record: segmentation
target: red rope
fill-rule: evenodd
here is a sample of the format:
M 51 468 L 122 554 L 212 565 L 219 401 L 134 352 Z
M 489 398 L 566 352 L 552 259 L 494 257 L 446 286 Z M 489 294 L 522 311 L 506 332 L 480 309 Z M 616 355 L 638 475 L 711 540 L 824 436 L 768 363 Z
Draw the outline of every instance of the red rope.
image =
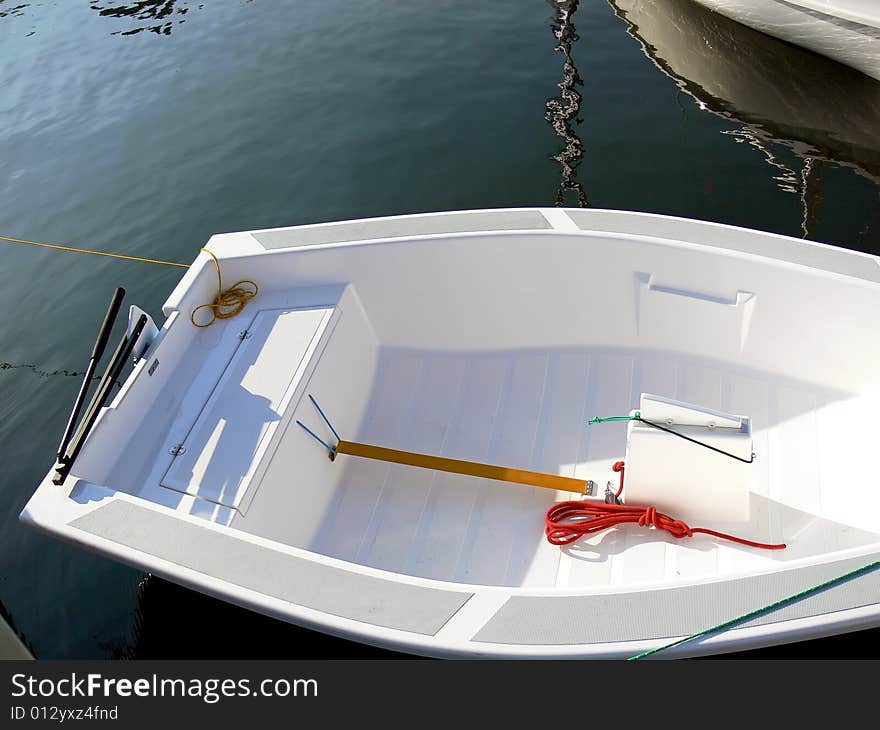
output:
M 567 545 L 585 536 L 627 523 L 636 523 L 642 527 L 648 526 L 667 531 L 677 538 L 690 537 L 698 533 L 708 534 L 723 539 L 753 547 L 771 550 L 785 549 L 786 545 L 761 543 L 705 528 L 691 528 L 683 521 L 674 519 L 651 506 L 637 506 L 610 504 L 585 500 L 560 502 L 555 504 L 547 511 L 545 519 L 545 533 L 549 542 L 555 545 Z
M 771 550 L 785 549 L 786 545 L 761 543 L 705 528 L 692 528 L 682 521 L 674 519 L 651 506 L 636 506 L 585 501 L 568 501 L 555 504 L 547 511 L 545 518 L 545 533 L 549 542 L 555 545 L 567 545 L 585 536 L 627 523 L 636 523 L 642 527 L 646 526 L 667 531 L 677 538 L 690 537 L 697 533 L 709 534 L 716 537 L 752 547 Z M 623 490 L 624 472 L 624 462 L 618 460 L 611 469 L 620 473 L 620 485 L 614 498 L 619 497 Z
M 622 493 L 624 484 L 624 475 L 625 461 L 618 461 L 613 464 L 612 469 L 615 472 L 619 472 L 620 474 L 619 486 L 617 491 L 615 495 L 615 499 L 618 499 Z

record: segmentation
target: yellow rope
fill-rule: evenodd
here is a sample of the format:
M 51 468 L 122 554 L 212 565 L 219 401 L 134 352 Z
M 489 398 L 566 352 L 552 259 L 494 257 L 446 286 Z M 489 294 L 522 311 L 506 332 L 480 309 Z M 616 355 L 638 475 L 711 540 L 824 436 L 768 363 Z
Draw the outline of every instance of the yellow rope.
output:
M 0 236 L 0 240 L 54 249 L 109 257 L 119 259 L 171 266 L 183 268 L 189 268 L 189 265 L 181 263 L 140 257 L 126 255 L 115 253 L 98 251 L 67 246 L 26 240 L 3 236 Z
M 218 293 L 213 302 L 202 304 L 194 308 L 191 314 L 192 325 L 202 328 L 212 325 L 216 320 L 234 317 L 242 311 L 249 300 L 256 296 L 259 290 L 257 284 L 250 280 L 240 280 L 226 290 L 223 289 L 222 276 L 219 261 L 213 253 L 205 247 L 200 250 L 209 254 L 214 262 L 218 277 Z M 195 321 L 196 312 L 204 308 L 211 308 L 213 317 L 207 322 L 201 325 Z
M 249 300 L 256 296 L 259 290 L 257 284 L 250 280 L 238 281 L 227 290 L 223 290 L 222 277 L 219 261 L 210 250 L 204 248 L 200 250 L 209 254 L 214 261 L 218 278 L 218 293 L 213 302 L 197 306 L 191 313 L 191 322 L 197 327 L 203 328 L 212 325 L 216 320 L 234 317 L 242 311 Z M 59 250 L 96 255 L 119 259 L 184 268 L 189 268 L 188 264 L 100 251 L 2 236 L 0 240 Z M 213 311 L 211 320 L 201 325 L 195 321 L 196 312 L 204 308 L 209 308 Z

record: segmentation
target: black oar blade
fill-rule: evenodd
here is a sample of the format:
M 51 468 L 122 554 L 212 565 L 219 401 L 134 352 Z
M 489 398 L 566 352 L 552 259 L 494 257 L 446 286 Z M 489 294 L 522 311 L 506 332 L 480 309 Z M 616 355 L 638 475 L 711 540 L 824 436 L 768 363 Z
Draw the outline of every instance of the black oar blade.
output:
M 80 451 L 99 413 L 106 403 L 112 390 L 113 384 L 117 382 L 122 373 L 123 367 L 131 356 L 132 350 L 147 322 L 147 317 L 144 313 L 138 320 L 130 336 L 124 335 L 117 348 L 100 382 L 97 390 L 76 433 L 67 450 L 63 459 L 56 468 L 56 473 L 52 480 L 56 484 L 63 483 Z
M 125 292 L 124 288 L 118 287 L 114 293 L 93 347 L 82 381 L 60 441 L 56 454 L 57 458 L 60 462 L 64 462 L 64 453 L 72 435 L 78 417 L 88 391 L 98 363 L 103 355 L 111 331 L 119 311 Z

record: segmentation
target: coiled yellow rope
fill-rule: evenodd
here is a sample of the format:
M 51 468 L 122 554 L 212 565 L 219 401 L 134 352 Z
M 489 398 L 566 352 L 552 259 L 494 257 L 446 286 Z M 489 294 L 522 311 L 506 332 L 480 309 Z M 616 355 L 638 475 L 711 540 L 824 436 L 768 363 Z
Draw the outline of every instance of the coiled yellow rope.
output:
M 227 319 L 235 316 L 243 310 L 249 300 L 255 297 L 259 290 L 257 284 L 251 280 L 239 280 L 228 289 L 223 291 L 222 276 L 219 261 L 210 250 L 203 248 L 200 250 L 209 254 L 214 261 L 218 278 L 218 293 L 213 302 L 200 305 L 194 308 L 191 314 L 191 320 L 194 326 L 202 328 L 210 326 L 218 319 Z M 0 240 L 16 243 L 72 252 L 103 256 L 118 259 L 183 268 L 189 268 L 188 264 L 93 250 L 27 240 L 4 236 L 0 236 Z M 211 308 L 213 317 L 208 322 L 200 324 L 195 321 L 195 314 L 202 308 Z
M 251 280 L 240 280 L 224 291 L 220 265 L 218 260 L 212 252 L 205 247 L 200 250 L 209 254 L 214 262 L 218 277 L 218 293 L 213 302 L 199 305 L 192 310 L 191 317 L 192 324 L 197 327 L 203 328 L 211 325 L 219 319 L 227 319 L 235 316 L 243 310 L 249 300 L 255 297 L 259 290 L 258 285 Z M 197 311 L 209 307 L 212 311 L 212 317 L 208 322 L 200 324 L 196 322 L 195 318 Z

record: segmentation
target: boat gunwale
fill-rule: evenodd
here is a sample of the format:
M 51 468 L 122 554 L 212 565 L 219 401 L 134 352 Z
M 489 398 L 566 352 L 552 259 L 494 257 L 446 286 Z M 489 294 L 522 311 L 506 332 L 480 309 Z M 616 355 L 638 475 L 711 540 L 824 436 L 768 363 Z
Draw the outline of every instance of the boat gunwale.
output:
M 381 245 L 412 244 L 472 238 L 484 238 L 536 236 L 599 237 L 630 240 L 699 251 L 711 251 L 719 255 L 747 261 L 758 260 L 798 271 L 810 271 L 833 277 L 842 277 L 851 282 L 863 282 L 873 287 L 880 286 L 880 256 L 823 242 L 795 238 L 782 234 L 728 224 L 656 213 L 593 208 L 498 208 L 475 211 L 459 211 L 378 217 L 218 234 L 213 235 L 207 245 L 221 260 L 242 261 L 255 257 Z M 550 224 L 548 228 L 454 231 L 301 244 L 269 248 L 264 247 L 253 235 L 268 232 L 294 232 L 306 229 L 327 228 L 342 224 L 369 222 L 398 222 L 409 219 L 432 217 L 439 219 L 464 213 L 502 213 L 509 212 L 531 211 L 541 213 Z M 793 260 L 766 250 L 766 246 L 756 246 L 752 251 L 729 247 L 721 243 L 694 240 L 687 232 L 697 233 L 698 229 L 753 237 L 752 243 L 791 242 L 843 261 L 873 263 L 876 272 L 873 279 L 868 274 L 843 271 L 823 265 Z M 641 223 L 660 221 L 682 226 L 684 238 L 626 230 L 626 220 L 636 220 Z M 166 314 L 175 309 L 192 283 L 192 279 L 186 275 L 173 290 L 164 307 Z M 583 228 L 569 213 L 594 218 L 601 224 Z M 212 260 L 207 254 L 200 253 L 191 268 L 200 270 Z M 553 220 L 562 212 L 569 224 L 557 225 Z
M 760 569 L 736 574 L 637 586 L 585 586 L 578 589 L 554 589 L 472 584 L 438 580 L 384 570 L 336 558 L 255 535 L 227 526 L 219 525 L 136 496 L 77 479 L 68 487 L 60 489 L 52 483 L 49 473 L 21 513 L 20 520 L 49 535 L 223 600 L 278 618 L 346 638 L 413 653 L 432 656 L 541 657 L 627 657 L 658 646 L 675 637 L 583 644 L 511 644 L 482 642 L 451 636 L 429 635 L 368 623 L 312 608 L 257 591 L 73 526 L 71 522 L 104 506 L 106 497 L 131 503 L 177 520 L 320 565 L 397 583 L 449 591 L 472 592 L 471 597 L 448 620 L 449 624 L 477 597 L 484 596 L 498 603 L 480 623 L 472 623 L 471 637 L 484 627 L 512 597 L 563 598 L 622 595 L 702 585 L 720 585 L 738 579 L 812 567 L 877 554 L 880 542 L 793 560 L 782 568 Z M 880 599 L 876 603 L 729 630 L 672 651 L 669 656 L 688 656 L 744 649 L 794 641 L 799 632 L 811 637 L 829 635 L 828 627 L 839 627 L 832 632 L 843 632 L 875 625 L 880 621 Z M 81 504 L 77 514 L 60 523 L 46 518 L 47 501 L 68 501 L 76 487 L 95 488 L 107 494 L 96 503 Z

